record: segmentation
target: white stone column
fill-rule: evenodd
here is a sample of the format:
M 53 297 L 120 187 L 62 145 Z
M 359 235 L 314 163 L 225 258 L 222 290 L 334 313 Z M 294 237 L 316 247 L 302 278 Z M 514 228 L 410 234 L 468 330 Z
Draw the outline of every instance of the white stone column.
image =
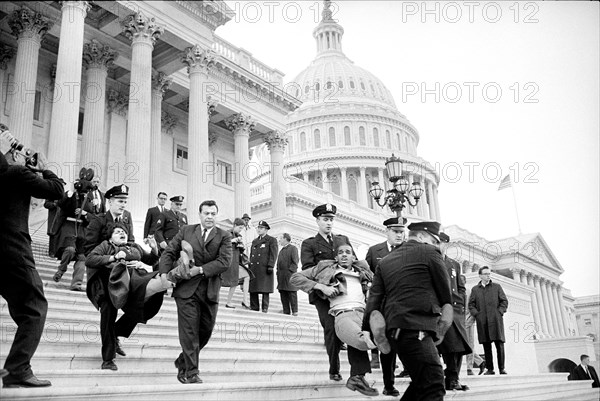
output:
M 557 337 L 553 321 L 551 308 L 550 304 L 550 300 L 547 288 L 547 283 L 548 283 L 546 279 L 541 279 L 540 282 L 541 289 L 544 308 L 544 312 L 546 317 L 549 333 L 551 337 Z
M 549 302 L 552 318 L 554 329 L 554 330 L 556 337 L 560 337 L 561 336 L 559 323 L 557 310 L 556 309 L 555 301 L 552 289 L 553 282 L 549 281 L 548 281 L 547 285 L 547 289 Z
M 108 144 L 107 149 L 110 149 L 107 155 L 107 174 L 101 178 L 106 188 L 110 188 L 114 186 L 119 185 L 123 182 L 123 175 L 126 158 L 125 150 L 126 146 L 126 138 L 124 134 L 126 131 L 127 122 L 126 118 L 129 101 L 128 96 L 113 89 L 109 89 L 107 95 L 107 104 L 106 106 L 108 114 Z
M 157 196 L 158 192 L 165 191 L 161 184 L 162 137 L 162 102 L 165 91 L 169 88 L 172 83 L 172 79 L 168 77 L 162 72 L 158 72 L 152 76 L 151 124 L 150 153 L 149 177 L 150 185 L 148 204 L 152 204 L 152 199 Z
M 8 67 L 8 63 L 17 52 L 16 48 L 4 44 L 0 44 L 0 86 L 5 83 L 5 73 Z M 0 93 L 0 110 L 4 111 L 6 107 L 4 101 L 4 93 L 5 89 Z
M 347 175 L 347 168 L 345 167 L 340 167 L 340 177 L 341 175 L 340 181 L 341 179 L 340 187 L 340 191 L 341 197 L 347 200 L 349 200 L 348 188 Z
M 563 317 L 562 312 L 558 298 L 558 294 L 557 289 L 558 284 L 552 282 L 551 288 L 552 298 L 554 303 L 554 307 L 557 319 L 557 323 L 560 335 L 563 337 L 566 337 L 566 333 L 564 325 Z
M 288 138 L 286 134 L 275 131 L 270 131 L 264 138 L 271 155 L 271 202 L 272 218 L 283 218 L 286 214 L 286 195 L 284 173 L 284 152 L 288 142 Z
M 40 14 L 24 7 L 14 11 L 9 19 L 8 24 L 12 31 L 13 35 L 17 37 L 17 51 L 12 99 L 9 128 L 11 133 L 27 146 L 32 146 L 32 131 L 39 53 L 42 39 L 53 24 Z M 75 59 L 80 66 L 80 52 Z M 63 45 L 59 49 L 59 61 L 60 56 Z M 65 9 L 70 7 L 65 5 L 63 9 L 63 14 Z M 65 49 L 70 44 L 64 44 Z
M 321 175 L 323 188 L 325 191 L 331 191 L 331 187 L 328 175 L 328 170 L 327 168 L 323 168 L 321 171 Z
M 541 337 L 545 337 L 542 328 L 540 314 L 538 301 L 536 292 L 531 294 L 532 307 L 532 311 L 534 316 L 535 332 L 539 334 Z M 536 289 L 537 290 L 534 286 L 534 280 L 532 274 L 526 274 L 523 282 L 527 284 L 528 286 Z
M 130 79 L 129 111 L 127 125 L 127 143 L 126 147 L 127 161 L 127 169 L 133 172 L 125 184 L 130 186 L 130 194 L 128 207 L 137 226 L 142 223 L 149 204 L 150 194 L 150 175 L 149 168 L 150 164 L 151 122 L 151 109 L 152 95 L 151 91 L 152 69 L 152 52 L 156 41 L 165 30 L 154 23 L 154 18 L 148 18 L 140 12 L 129 16 L 122 22 L 123 32 L 132 42 L 131 72 Z
M 254 129 L 255 121 L 249 116 L 241 113 L 237 113 L 227 120 L 227 126 L 233 132 L 234 140 L 234 144 L 235 164 L 234 169 L 235 173 L 234 188 L 234 214 L 237 218 L 245 213 L 250 213 L 251 204 L 250 197 L 250 177 L 244 176 L 247 171 L 247 166 L 249 162 L 248 156 L 249 138 L 250 132 Z
M 433 186 L 431 181 L 427 181 L 427 192 L 429 199 L 428 205 L 429 207 L 429 216 L 430 220 L 437 220 L 435 212 L 435 204 L 434 199 Z
M 368 207 L 367 197 L 366 178 L 366 168 L 364 167 L 360 167 L 360 172 L 359 183 L 357 186 L 358 197 L 359 203 L 361 206 Z
M 383 188 L 385 191 L 386 187 L 386 183 L 384 177 L 384 169 L 382 168 L 378 168 L 378 182 L 382 189 Z
M 438 190 L 437 186 L 434 186 L 434 197 L 435 209 L 436 221 L 440 222 L 441 221 L 441 217 L 439 205 Z
M 92 168 L 101 179 L 108 173 L 105 161 L 106 157 L 105 153 L 104 132 L 106 92 L 106 80 L 108 71 L 118 54 L 108 46 L 104 45 L 93 38 L 89 43 L 85 44 L 83 50 L 83 61 L 87 69 L 86 73 L 87 77 L 85 89 L 85 108 L 83 126 L 80 164 L 88 168 Z
M 562 322 L 564 327 L 566 337 L 571 335 L 570 330 L 570 326 L 567 311 L 565 307 L 564 302 L 562 291 L 562 286 L 558 284 L 557 289 L 557 293 L 560 311 L 561 311 Z
M 187 70 L 190 78 L 188 145 L 187 203 L 189 212 L 187 217 L 192 225 L 199 222 L 198 208 L 201 202 L 211 198 L 210 189 L 213 185 L 213 179 L 216 166 L 211 161 L 211 156 L 209 150 L 208 119 L 207 109 L 208 105 L 208 100 L 203 92 L 203 85 L 208 79 L 208 72 L 214 63 L 214 53 L 209 49 L 204 49 L 199 44 L 186 48 L 181 61 L 188 66 Z M 246 144 L 245 157 L 248 157 L 248 148 Z M 248 189 L 246 196 L 250 196 Z
M 51 118 L 48 148 L 48 160 L 60 166 L 62 177 L 66 182 L 71 182 L 77 177 L 72 174 L 78 174 L 78 165 L 74 172 L 72 167 L 77 161 L 77 141 L 80 106 L 80 100 L 82 65 L 82 57 L 84 33 L 84 22 L 89 6 L 88 1 L 63 1 L 62 8 L 61 27 L 54 92 L 54 101 Z
M 541 289 L 540 278 L 537 276 L 533 276 L 533 281 L 535 289 L 535 297 L 537 302 L 539 318 L 538 322 L 541 324 L 541 328 L 544 335 L 544 337 L 551 337 L 550 333 L 547 320 L 545 306 L 544 308 L 543 295 Z
M 520 274 L 521 270 L 518 268 L 511 268 L 510 270 L 512 274 L 513 278 L 516 282 L 521 283 Z

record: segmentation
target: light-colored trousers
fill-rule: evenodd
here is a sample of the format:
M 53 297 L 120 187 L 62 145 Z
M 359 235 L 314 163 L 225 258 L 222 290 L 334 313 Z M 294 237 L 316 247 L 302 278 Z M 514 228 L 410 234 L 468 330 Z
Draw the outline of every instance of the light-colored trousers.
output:
M 370 338 L 366 338 L 367 333 L 363 333 L 362 329 L 363 312 L 357 311 L 351 311 L 342 313 L 335 317 L 335 333 L 342 342 L 352 347 L 362 351 L 366 351 L 373 348 Z

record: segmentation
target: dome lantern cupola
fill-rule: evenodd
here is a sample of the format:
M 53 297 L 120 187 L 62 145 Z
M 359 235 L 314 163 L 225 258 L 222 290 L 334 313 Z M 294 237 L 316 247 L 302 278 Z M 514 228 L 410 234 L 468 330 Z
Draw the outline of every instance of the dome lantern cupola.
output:
M 343 55 L 341 41 L 345 30 L 332 17 L 331 4 L 331 0 L 324 0 L 324 8 L 322 12 L 322 19 L 318 26 L 313 31 L 313 37 L 315 38 L 317 46 L 317 57 L 324 55 L 328 55 L 337 53 Z

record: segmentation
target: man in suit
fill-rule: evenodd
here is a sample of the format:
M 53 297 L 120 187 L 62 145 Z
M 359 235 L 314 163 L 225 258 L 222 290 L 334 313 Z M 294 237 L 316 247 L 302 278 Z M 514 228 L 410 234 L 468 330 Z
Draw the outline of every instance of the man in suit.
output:
M 600 387 L 599 379 L 594 367 L 589 365 L 589 355 L 581 354 L 580 359 L 581 363 L 573 369 L 569 377 L 569 380 L 592 380 L 592 388 L 596 388 Z
M 243 213 L 242 220 L 244 221 L 245 225 L 241 232 L 242 237 L 246 255 L 250 257 L 251 250 L 252 246 L 252 242 L 258 235 L 257 231 L 250 222 L 251 218 L 247 213 Z
M 488 266 L 484 266 L 479 269 L 480 282 L 472 288 L 469 300 L 468 307 L 471 314 L 476 319 L 478 338 L 479 342 L 483 345 L 485 356 L 486 371 L 483 375 L 494 375 L 494 364 L 492 354 L 492 341 L 495 345 L 497 353 L 498 366 L 501 374 L 507 374 L 505 367 L 505 354 L 504 347 L 505 337 L 503 319 L 503 315 L 507 312 L 508 300 L 500 284 L 495 283 L 490 279 L 491 272 Z
M 318 228 L 318 232 L 315 236 L 307 238 L 302 242 L 301 249 L 301 255 L 302 271 L 316 266 L 321 260 L 331 260 L 335 259 L 335 251 L 340 245 L 345 244 L 351 245 L 348 237 L 341 235 L 336 235 L 332 233 L 333 224 L 337 209 L 335 205 L 329 204 L 324 204 L 316 207 L 312 212 L 313 217 L 315 217 Z M 325 344 L 329 360 L 329 372 L 330 380 L 341 381 L 339 354 L 342 344 L 335 332 L 335 320 L 333 316 L 329 314 L 330 306 L 329 300 L 318 297 L 314 292 L 309 295 L 309 303 L 315 305 L 318 313 L 321 326 L 323 327 Z M 360 361 L 363 353 L 357 353 L 354 348 L 348 347 L 348 359 Z M 366 363 L 370 364 L 368 354 Z
M 40 158 L 35 171 L 25 166 L 24 154 L 15 150 L 9 150 L 1 159 L 3 166 L 0 175 L 0 186 L 3 190 L 3 194 L 0 198 L 0 226 L 0 247 L 2 279 L 0 283 L 0 294 L 6 301 L 11 316 L 15 321 L 17 328 L 12 345 L 5 361 L 4 368 L 0 374 L 3 378 L 4 387 L 45 387 L 51 385 L 50 381 L 38 379 L 32 371 L 30 363 L 41 338 L 46 318 L 48 304 L 43 292 L 43 284 L 35 267 L 35 262 L 32 251 L 28 225 L 31 197 L 43 199 L 56 200 L 61 198 L 64 190 L 61 180 L 51 170 L 46 170 L 44 161 Z M 5 139 L 0 138 L 2 149 L 5 149 Z
M 442 357 L 446 368 L 444 372 L 445 376 L 445 384 L 446 390 L 456 390 L 465 391 L 469 389 L 467 385 L 462 385 L 459 380 L 459 373 L 461 369 L 463 355 L 470 354 L 472 351 L 469 343 L 465 325 L 466 290 L 464 276 L 461 275 L 461 269 L 458 262 L 444 255 L 447 272 L 450 279 L 450 286 L 452 295 L 453 317 L 453 321 L 445 336 L 443 341 L 438 345 L 438 350 Z M 444 244 L 449 242 L 449 237 L 444 233 L 440 233 L 440 238 Z
M 281 247 L 277 260 L 277 280 L 278 284 L 277 288 L 279 291 L 284 314 L 291 314 L 297 317 L 298 313 L 297 288 L 290 283 L 290 279 L 293 273 L 297 271 L 298 267 L 299 257 L 298 250 L 295 246 L 291 244 L 291 236 L 287 233 L 283 233 L 278 240 Z
M 258 225 L 257 229 L 258 237 L 252 241 L 252 246 L 249 265 L 251 270 L 255 277 L 250 282 L 249 288 L 250 298 L 250 308 L 255 311 L 259 311 L 259 294 L 262 294 L 262 303 L 261 308 L 263 313 L 267 313 L 269 305 L 269 294 L 273 292 L 274 288 L 274 277 L 273 272 L 277 256 L 278 248 L 277 240 L 273 237 L 267 234 L 270 227 L 266 221 L 261 220 Z
M 92 180 L 93 189 L 87 193 L 87 200 L 84 204 L 84 211 L 91 214 L 96 215 L 106 212 L 105 200 L 105 196 L 99 189 L 100 179 L 97 175 Z
M 410 224 L 408 240 L 382 260 L 376 270 L 364 315 L 363 328 L 368 328 L 370 315 L 375 310 L 380 310 L 385 318 L 388 338 L 411 377 L 411 382 L 401 400 L 415 400 L 442 401 L 445 393 L 443 371 L 435 343 L 442 340 L 452 321 L 451 293 L 445 264 L 440 251 L 439 222 L 420 222 Z
M 184 384 L 202 383 L 199 373 L 199 353 L 208 342 L 212 334 L 216 319 L 221 281 L 220 274 L 226 271 L 231 263 L 232 253 L 231 235 L 226 231 L 215 226 L 218 207 L 214 200 L 206 200 L 199 205 L 200 224 L 184 226 L 176 235 L 161 256 L 159 272 L 166 273 L 173 269 L 182 249 L 182 241 L 189 243 L 193 250 L 193 258 L 190 262 L 190 271 L 191 279 L 179 281 L 173 292 L 177 307 L 179 336 L 182 352 L 175 361 L 175 365 L 178 370 L 177 379 Z
M 167 194 L 164 192 L 159 192 L 157 196 L 157 206 L 152 207 L 148 209 L 147 214 L 145 219 L 144 230 L 144 239 L 148 238 L 149 235 L 154 235 L 156 229 L 156 225 L 159 218 L 161 214 L 166 210 L 165 205 L 167 198 Z
M 405 238 L 405 225 L 407 219 L 395 217 L 384 220 L 383 224 L 386 228 L 387 239 L 383 242 L 370 247 L 365 258 L 372 272 L 374 272 L 380 261 L 392 251 L 403 243 Z M 399 392 L 394 386 L 395 382 L 394 371 L 396 363 L 396 354 L 393 350 L 387 354 L 381 354 L 381 365 L 384 384 L 384 395 L 398 396 Z M 371 367 L 377 369 L 380 367 L 379 359 L 380 355 L 376 348 L 371 351 L 372 356 L 371 363 Z
M 159 217 L 155 225 L 156 229 L 154 234 L 159 245 L 160 249 L 166 249 L 169 242 L 171 241 L 184 225 L 187 225 L 187 216 L 180 211 L 183 204 L 184 196 L 175 196 L 170 198 L 171 204 L 171 210 L 165 210 Z

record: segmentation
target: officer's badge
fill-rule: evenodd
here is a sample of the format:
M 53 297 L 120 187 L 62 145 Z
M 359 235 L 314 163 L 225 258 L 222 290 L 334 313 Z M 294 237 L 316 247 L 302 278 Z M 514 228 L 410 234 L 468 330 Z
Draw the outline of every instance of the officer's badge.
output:
M 157 224 L 161 224 L 161 220 L 159 219 L 156 224 L 159 225 Z
M 326 209 L 328 212 L 332 212 L 333 210 L 332 205 L 328 203 L 326 205 Z
M 123 185 L 121 186 L 121 190 L 124 194 L 125 193 L 129 192 L 127 190 L 127 186 Z
M 451 277 L 454 278 L 456 277 L 456 271 L 453 267 L 451 270 Z

